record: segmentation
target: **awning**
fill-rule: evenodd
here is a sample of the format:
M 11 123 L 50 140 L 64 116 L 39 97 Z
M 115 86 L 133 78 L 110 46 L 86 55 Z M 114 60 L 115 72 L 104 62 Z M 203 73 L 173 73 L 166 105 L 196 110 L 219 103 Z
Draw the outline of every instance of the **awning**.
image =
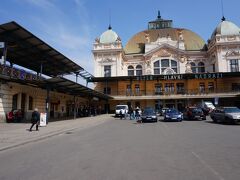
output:
M 68 94 L 82 97 L 87 98 L 97 98 L 105 100 L 112 99 L 113 99 L 112 97 L 94 90 L 90 88 L 84 86 L 80 84 L 74 82 L 65 78 L 59 77 L 55 77 L 57 78 L 53 78 L 45 80 L 41 86 L 46 89 L 47 88 L 51 88 L 49 89 L 53 91 L 55 90 L 58 92 L 60 92 Z
M 43 41 L 21 26 L 14 21 L 4 24 L 0 25 L 0 42 L 5 42 L 7 50 L 7 61 L 18 65 L 35 71 L 40 73 L 42 67 L 42 73 L 49 76 L 66 75 L 66 74 L 75 73 L 83 70 L 83 68 L 78 65 L 62 54 L 47 44 Z M 0 49 L 0 55 L 4 54 L 3 53 L 3 49 Z

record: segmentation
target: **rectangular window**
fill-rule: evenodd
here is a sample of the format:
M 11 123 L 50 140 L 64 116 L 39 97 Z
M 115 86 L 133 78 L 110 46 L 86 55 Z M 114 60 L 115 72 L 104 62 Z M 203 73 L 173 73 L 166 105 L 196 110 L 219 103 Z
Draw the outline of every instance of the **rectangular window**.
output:
M 127 97 L 128 95 L 132 95 L 131 85 L 127 85 L 126 93 Z
M 200 84 L 199 82 L 199 91 L 200 93 L 204 93 L 205 91 L 205 83 L 201 82 Z
M 209 82 L 208 85 L 208 91 L 210 92 L 214 92 L 214 83 L 213 82 Z
M 136 75 L 139 76 L 143 75 L 142 74 L 142 69 L 137 69 L 136 71 Z
M 184 90 L 184 83 L 177 83 L 177 94 L 184 94 L 185 93 Z
M 239 72 L 239 68 L 238 59 L 232 59 L 234 60 L 230 60 L 230 71 L 233 72 Z
M 154 73 L 155 75 L 160 74 L 160 70 L 161 69 L 157 68 L 155 70 L 154 68 Z
M 105 66 L 104 67 L 104 77 L 111 77 L 111 66 L 109 65 Z
M 155 94 L 158 95 L 162 95 L 163 93 L 162 84 L 155 84 Z
M 169 94 L 170 92 L 170 94 L 173 93 L 174 93 L 174 83 L 166 83 L 165 86 L 165 93 Z
M 136 84 L 135 87 L 135 95 L 140 95 L 140 88 L 139 84 Z

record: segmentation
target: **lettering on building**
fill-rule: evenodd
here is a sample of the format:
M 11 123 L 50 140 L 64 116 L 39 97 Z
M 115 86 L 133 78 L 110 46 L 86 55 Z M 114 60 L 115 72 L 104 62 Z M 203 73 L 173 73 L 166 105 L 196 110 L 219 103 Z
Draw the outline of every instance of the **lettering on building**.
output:
M 194 77 L 196 79 L 214 79 L 223 78 L 223 74 L 221 73 L 213 73 L 209 74 L 195 74 Z

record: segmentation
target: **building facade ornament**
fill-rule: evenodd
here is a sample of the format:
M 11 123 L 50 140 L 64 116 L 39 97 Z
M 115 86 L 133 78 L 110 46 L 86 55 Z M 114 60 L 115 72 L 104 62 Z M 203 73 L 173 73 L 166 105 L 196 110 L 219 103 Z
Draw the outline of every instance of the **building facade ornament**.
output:
M 230 51 L 226 52 L 225 56 L 228 57 L 236 56 L 240 56 L 240 55 L 239 51 Z

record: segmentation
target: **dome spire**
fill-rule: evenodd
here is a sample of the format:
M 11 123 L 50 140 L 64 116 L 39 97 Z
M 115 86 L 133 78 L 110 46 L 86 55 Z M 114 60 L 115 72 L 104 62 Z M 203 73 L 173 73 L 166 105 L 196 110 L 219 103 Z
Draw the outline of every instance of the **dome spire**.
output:
M 161 19 L 160 10 L 158 10 L 158 14 L 157 18 L 160 19 Z
M 221 20 L 224 21 L 227 19 L 223 16 Z

